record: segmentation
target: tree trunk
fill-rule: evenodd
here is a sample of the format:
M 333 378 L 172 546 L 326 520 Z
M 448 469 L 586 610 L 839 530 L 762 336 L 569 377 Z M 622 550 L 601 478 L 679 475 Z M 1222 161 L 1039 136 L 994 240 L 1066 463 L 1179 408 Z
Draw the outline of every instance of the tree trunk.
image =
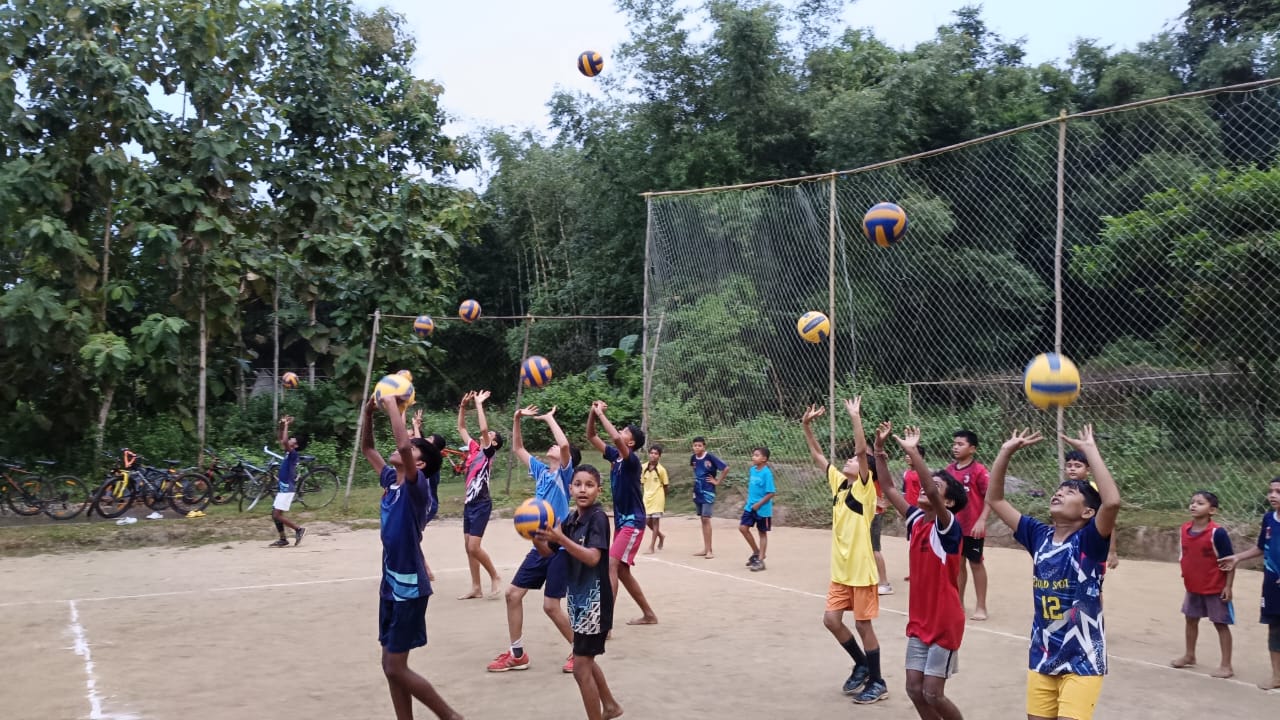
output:
M 106 315 L 108 302 L 107 287 L 109 276 L 110 242 L 113 217 L 113 199 L 109 195 L 106 208 L 103 237 L 103 245 L 101 267 L 101 276 L 100 285 L 103 295 L 99 310 L 99 323 L 102 330 L 106 330 Z
M 115 388 L 115 384 L 113 383 L 104 388 L 101 404 L 99 409 L 95 440 L 95 460 L 101 457 L 103 451 L 105 439 L 105 428 L 114 397 Z
M 308 361 L 309 387 L 314 389 L 316 378 L 316 365 L 314 349 Z M 309 324 L 312 328 L 317 324 L 316 317 L 316 300 L 312 298 L 309 304 Z
M 199 297 L 199 351 L 198 362 L 199 374 L 197 416 L 197 465 L 203 465 L 203 455 L 206 439 L 207 379 L 207 355 L 208 341 L 207 296 L 206 283 L 202 282 Z

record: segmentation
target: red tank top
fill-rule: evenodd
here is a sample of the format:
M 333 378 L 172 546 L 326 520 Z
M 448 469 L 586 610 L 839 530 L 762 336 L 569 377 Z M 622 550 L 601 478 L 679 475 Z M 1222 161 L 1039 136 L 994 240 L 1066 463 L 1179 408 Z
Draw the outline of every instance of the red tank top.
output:
M 1191 593 L 1203 595 L 1216 595 L 1221 593 L 1225 586 L 1226 575 L 1218 567 L 1218 556 L 1213 540 L 1215 533 L 1222 529 L 1211 520 L 1205 530 L 1192 534 L 1192 522 L 1187 522 L 1182 526 L 1180 536 L 1181 544 L 1180 564 L 1186 590 Z

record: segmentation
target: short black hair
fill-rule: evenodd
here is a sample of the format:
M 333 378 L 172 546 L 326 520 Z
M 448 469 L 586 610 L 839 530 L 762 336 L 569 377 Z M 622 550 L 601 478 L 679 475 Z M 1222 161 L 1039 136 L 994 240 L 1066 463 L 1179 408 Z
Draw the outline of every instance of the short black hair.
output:
M 504 441 L 503 435 L 497 430 L 492 431 L 493 437 L 492 444 L 495 450 L 499 450 L 503 447 Z
M 438 433 L 429 434 L 426 439 L 429 443 L 436 447 L 438 451 L 443 451 L 447 445 L 447 439 Z
M 953 501 L 950 509 L 954 514 L 964 510 L 969 501 L 968 494 L 963 484 L 956 478 L 945 470 L 937 470 L 932 473 L 932 478 L 939 478 L 943 479 L 946 486 L 944 493 L 944 498 Z
M 1084 498 L 1086 506 L 1096 511 L 1100 509 L 1101 503 L 1101 496 L 1097 489 L 1089 482 L 1078 480 L 1067 480 L 1059 484 L 1059 488 L 1066 487 L 1070 487 L 1077 490 Z
M 706 441 L 705 437 L 701 436 L 696 436 L 692 439 L 691 443 L 701 443 L 705 445 Z
M 601 482 L 601 473 L 593 465 L 585 464 L 575 468 L 574 474 L 582 473 L 586 473 L 595 479 L 598 486 Z
M 439 472 L 442 460 L 440 449 L 433 443 L 423 438 L 413 438 L 409 441 L 420 452 L 420 460 L 425 464 L 421 471 L 423 475 L 429 478 Z
M 639 425 L 633 423 L 627 425 L 625 429 L 629 430 L 634 444 L 633 449 L 636 451 L 643 449 L 646 440 L 646 436 L 643 430 Z
M 656 443 L 650 446 L 650 450 L 658 452 L 659 455 L 662 455 L 664 451 L 663 445 Z
M 1219 502 L 1219 497 L 1211 491 L 1201 489 L 1192 493 L 1192 498 L 1198 495 L 1204 497 L 1207 502 L 1215 509 L 1220 507 Z
M 768 448 L 764 446 L 757 446 L 752 449 L 752 452 L 759 452 L 763 455 L 766 460 L 770 459 L 770 452 Z
M 581 462 L 581 450 L 576 446 L 571 444 L 569 445 L 570 451 L 570 462 L 575 469 Z
M 309 445 L 309 434 L 305 432 L 294 433 L 294 438 L 297 444 L 296 451 L 301 452 Z
M 953 433 L 953 439 L 958 438 L 964 438 L 968 444 L 976 448 L 979 446 L 979 440 L 977 434 L 971 430 L 965 429 L 960 429 Z
M 1073 461 L 1082 463 L 1086 466 L 1089 466 L 1088 458 L 1081 450 L 1071 450 L 1064 454 L 1064 463 Z

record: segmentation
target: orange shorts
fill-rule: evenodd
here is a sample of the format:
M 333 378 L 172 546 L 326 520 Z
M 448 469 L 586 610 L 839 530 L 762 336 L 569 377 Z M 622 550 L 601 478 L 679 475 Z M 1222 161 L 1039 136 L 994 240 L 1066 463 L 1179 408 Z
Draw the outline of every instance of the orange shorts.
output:
M 878 587 L 874 585 L 862 587 L 855 587 L 833 582 L 829 586 L 826 605 L 826 611 L 853 611 L 855 621 L 864 621 L 876 619 L 879 613 L 879 598 Z

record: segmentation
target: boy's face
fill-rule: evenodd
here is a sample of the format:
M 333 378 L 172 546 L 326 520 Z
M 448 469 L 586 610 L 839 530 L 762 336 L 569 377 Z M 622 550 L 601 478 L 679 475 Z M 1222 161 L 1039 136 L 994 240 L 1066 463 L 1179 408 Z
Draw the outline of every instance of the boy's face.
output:
M 559 466 L 561 463 L 561 458 L 560 447 L 557 445 L 552 445 L 546 453 L 547 463 L 550 466 Z
M 655 449 L 651 449 L 649 452 L 649 456 L 650 462 L 654 463 L 658 463 L 661 458 L 661 452 Z
M 573 475 L 571 489 L 577 508 L 586 508 L 595 504 L 600 491 L 600 484 L 593 475 L 587 472 L 578 472 Z
M 974 454 L 976 448 L 972 445 L 962 436 L 953 437 L 952 454 L 953 458 L 958 461 L 964 461 L 970 459 Z
M 402 467 L 401 454 L 397 451 L 389 454 L 387 458 L 388 463 L 399 471 Z M 412 446 L 411 454 L 413 459 L 414 467 L 420 469 L 426 465 L 421 459 L 421 455 L 419 450 L 416 446 Z
M 851 480 L 858 479 L 860 476 L 860 465 L 858 457 L 854 456 L 847 459 L 842 469 L 842 473 Z
M 693 442 L 692 445 L 692 450 L 694 454 L 700 456 L 705 453 L 705 443 L 701 442 Z
M 1267 497 L 1268 501 L 1274 510 L 1280 511 L 1280 482 L 1271 482 L 1269 486 L 1269 491 Z
M 1071 480 L 1080 481 L 1088 481 L 1089 474 L 1089 466 L 1081 461 L 1075 460 L 1068 460 L 1065 464 L 1064 468 L 1066 477 Z
M 761 467 L 767 462 L 767 458 L 758 450 L 754 450 L 752 453 L 752 461 L 755 466 Z
M 1202 519 L 1210 517 L 1216 513 L 1217 509 L 1211 505 L 1208 499 L 1199 493 L 1192 496 L 1188 509 L 1191 516 L 1195 519 Z
M 1086 520 L 1094 515 L 1095 511 L 1086 505 L 1084 495 L 1075 487 L 1065 483 L 1059 487 L 1050 500 L 1050 515 L 1055 521 L 1072 522 Z
M 629 427 L 620 431 L 620 436 L 625 444 L 629 447 L 634 447 L 634 438 L 633 438 Z
M 296 451 L 299 445 L 298 441 L 296 437 L 289 437 L 286 441 L 285 446 L 287 451 Z
M 916 506 L 927 512 L 934 510 L 930 500 L 922 484 L 920 493 L 916 501 Z M 945 480 L 937 477 L 930 478 L 943 496 L 946 507 L 951 507 L 953 502 L 945 499 L 947 484 Z

